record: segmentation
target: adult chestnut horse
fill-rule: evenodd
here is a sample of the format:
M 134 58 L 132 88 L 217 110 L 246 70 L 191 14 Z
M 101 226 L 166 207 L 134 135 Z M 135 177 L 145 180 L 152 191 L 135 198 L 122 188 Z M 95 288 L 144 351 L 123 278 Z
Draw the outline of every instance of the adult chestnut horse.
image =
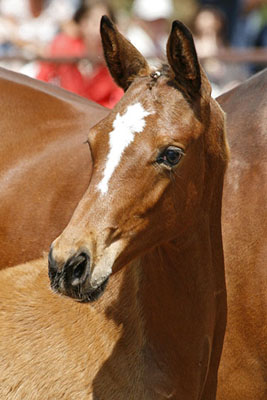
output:
M 0 105 L 1 109 L 0 130 L 0 235 L 0 268 L 8 266 L 42 256 L 43 251 L 48 249 L 52 241 L 62 230 L 69 220 L 77 204 L 88 185 L 91 172 L 91 157 L 87 145 L 83 144 L 87 138 L 89 129 L 100 119 L 104 117 L 108 111 L 104 108 L 73 94 L 15 73 L 0 68 Z M 83 174 L 78 173 L 83 170 Z
M 267 139 L 266 131 L 267 123 L 267 69 L 238 87 L 218 98 L 219 102 L 227 114 L 227 124 L 231 158 L 227 171 L 224 188 L 222 221 L 228 304 L 228 320 L 221 364 L 219 372 L 218 400 L 262 400 L 267 399 L 267 323 L 266 319 L 267 305 L 267 271 L 266 267 L 267 251 Z
M 108 66 L 116 82 L 128 92 L 109 115 L 91 130 L 89 140 L 94 166 L 89 186 L 66 229 L 53 244 L 49 256 L 49 272 L 52 288 L 57 292 L 80 302 L 57 296 L 49 291 L 46 278 L 46 262 L 42 261 L 2 271 L 0 278 L 2 303 L 0 317 L 0 397 L 7 399 L 23 399 L 29 395 L 42 399 L 191 399 L 215 399 L 218 366 L 221 352 L 226 320 L 226 298 L 221 231 L 221 207 L 223 178 L 227 160 L 227 149 L 224 133 L 224 116 L 218 104 L 210 96 L 210 85 L 198 62 L 191 34 L 183 24 L 174 21 L 167 47 L 168 66 L 153 71 L 142 56 L 118 31 L 107 17 L 103 17 L 101 28 L 104 50 Z

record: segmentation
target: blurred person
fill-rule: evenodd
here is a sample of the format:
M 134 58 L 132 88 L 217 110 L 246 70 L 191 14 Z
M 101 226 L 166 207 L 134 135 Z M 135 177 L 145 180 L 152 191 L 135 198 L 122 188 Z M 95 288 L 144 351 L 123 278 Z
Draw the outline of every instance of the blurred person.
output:
M 241 0 L 241 7 L 238 22 L 236 26 L 235 33 L 233 41 L 233 46 L 238 47 L 244 48 L 251 47 L 267 47 L 267 0 Z M 264 68 L 264 65 L 248 64 L 247 68 L 250 74 L 254 74 Z
M 192 26 L 192 30 L 194 35 L 195 43 L 198 53 L 199 57 L 210 57 L 216 55 L 220 49 L 226 46 L 226 38 L 227 22 L 225 17 L 223 13 L 218 9 L 213 7 L 206 6 L 199 9 L 194 18 Z
M 89 1 L 85 1 L 82 5 L 76 12 L 70 24 L 59 34 L 55 37 L 48 49 L 47 55 L 51 57 L 89 57 L 91 61 L 83 60 L 77 66 L 77 62 L 69 63 L 42 63 L 37 78 L 44 81 L 52 83 L 96 102 L 109 108 L 113 107 L 123 95 L 123 92 L 114 82 L 105 64 L 102 52 L 101 38 L 99 30 L 101 15 L 108 15 L 114 20 L 113 12 L 108 3 L 103 0 L 93 0 Z
M 259 22 L 259 29 L 254 42 L 255 47 L 260 47 L 267 48 L 267 2 L 266 0 L 264 1 L 258 1 L 260 2 L 258 10 L 260 19 Z M 256 73 L 266 67 L 266 65 L 258 64 L 259 65 L 256 64 L 252 65 L 251 70 L 252 73 Z
M 154 59 L 161 58 L 165 52 L 166 45 L 169 29 L 169 22 L 173 13 L 173 7 L 172 0 L 155 0 L 152 2 L 148 0 L 134 0 L 132 8 L 132 20 L 128 28 L 126 35 L 127 37 L 140 52 L 147 58 Z
M 211 7 L 218 10 L 223 13 L 224 16 L 227 21 L 227 29 L 225 32 L 225 37 L 228 43 L 231 44 L 232 42 L 236 24 L 239 16 L 241 5 L 241 1 L 244 1 L 242 0 L 198 0 L 198 1 L 200 8 L 205 7 Z
M 240 0 L 240 9 L 238 21 L 236 26 L 235 33 L 233 41 L 233 45 L 237 47 L 253 47 L 257 41 L 259 36 L 267 25 L 267 4 L 266 0 Z
M 33 16 L 37 18 L 37 17 L 41 16 L 40 15 L 50 2 L 49 0 L 28 0 L 29 2 L 29 7 Z M 72 13 L 74 9 L 75 11 L 81 4 L 82 0 L 68 0 L 68 2 L 67 4 L 71 7 L 71 11 Z M 57 0 L 58 3 L 60 3 L 59 1 Z M 61 4 L 65 2 L 60 2 L 62 3 Z M 69 10 L 66 11 L 69 12 Z
M 230 63 L 226 63 L 220 60 L 216 57 L 219 52 L 228 46 L 227 37 L 227 19 L 223 12 L 219 9 L 209 6 L 199 7 L 192 23 L 192 29 L 197 53 L 201 60 L 204 68 L 212 84 L 213 92 L 213 96 L 215 97 L 239 83 L 247 77 L 243 69 L 236 65 Z
M 51 41 L 63 23 L 71 18 L 76 8 L 75 3 L 80 0 L 0 0 L 0 21 L 1 25 L 5 20 L 5 38 L 14 48 L 26 50 L 34 54 L 42 55 L 45 47 L 49 41 Z

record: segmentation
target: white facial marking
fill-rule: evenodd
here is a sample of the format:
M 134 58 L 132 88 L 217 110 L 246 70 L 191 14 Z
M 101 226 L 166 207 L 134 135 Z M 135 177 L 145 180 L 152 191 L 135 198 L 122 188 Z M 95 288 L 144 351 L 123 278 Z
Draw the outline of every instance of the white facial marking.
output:
M 104 194 L 108 191 L 108 183 L 114 171 L 119 164 L 122 155 L 124 151 L 134 139 L 136 133 L 142 132 L 145 126 L 145 117 L 152 113 L 146 111 L 140 103 L 136 103 L 127 107 L 127 111 L 123 115 L 117 114 L 115 119 L 113 122 L 113 130 L 109 134 L 109 141 L 110 151 L 107 158 L 107 162 L 104 171 L 103 178 L 98 185 L 99 190 Z

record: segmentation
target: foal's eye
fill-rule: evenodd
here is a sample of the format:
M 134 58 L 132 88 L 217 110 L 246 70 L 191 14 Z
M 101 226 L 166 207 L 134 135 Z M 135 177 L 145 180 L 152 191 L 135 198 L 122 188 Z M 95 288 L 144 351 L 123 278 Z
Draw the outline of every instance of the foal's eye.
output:
M 160 153 L 156 161 L 159 164 L 163 164 L 169 167 L 172 167 L 178 164 L 184 154 L 185 154 L 183 150 L 180 148 L 172 146 L 169 146 Z

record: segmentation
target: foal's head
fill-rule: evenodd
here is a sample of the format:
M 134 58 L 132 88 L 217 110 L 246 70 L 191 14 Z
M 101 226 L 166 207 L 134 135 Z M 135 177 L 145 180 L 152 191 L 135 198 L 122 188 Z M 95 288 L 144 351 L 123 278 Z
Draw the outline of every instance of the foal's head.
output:
M 68 226 L 52 245 L 49 257 L 49 271 L 52 287 L 57 291 L 83 301 L 94 301 L 104 289 L 111 273 L 117 270 L 139 255 L 157 245 L 175 238 L 184 238 L 195 223 L 208 214 L 214 191 L 220 195 L 226 155 L 224 136 L 224 124 L 222 112 L 210 95 L 210 85 L 199 64 L 191 34 L 183 24 L 177 21 L 173 23 L 167 46 L 168 65 L 153 70 L 134 46 L 119 33 L 117 29 L 107 17 L 103 17 L 101 23 L 101 34 L 106 61 L 113 78 L 126 92 L 122 99 L 106 118 L 96 125 L 90 132 L 88 141 L 93 159 L 93 171 L 89 188 L 80 202 Z

